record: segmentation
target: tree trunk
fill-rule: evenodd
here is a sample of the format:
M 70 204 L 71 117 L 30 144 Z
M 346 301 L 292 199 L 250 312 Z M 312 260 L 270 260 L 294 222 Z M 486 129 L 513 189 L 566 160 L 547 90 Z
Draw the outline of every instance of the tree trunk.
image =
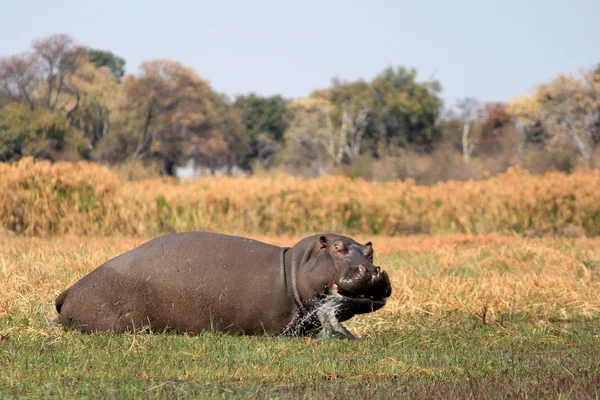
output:
M 235 157 L 233 153 L 230 153 L 229 157 L 227 158 L 226 173 L 227 176 L 232 176 L 232 173 L 235 162 Z
M 23 96 L 27 102 L 29 106 L 31 111 L 34 111 L 35 109 L 35 105 L 33 101 L 27 92 L 26 89 L 22 89 L 23 93 Z
M 164 165 L 163 171 L 166 176 L 173 177 L 175 176 L 175 163 L 171 160 L 165 160 Z
M 52 110 L 55 110 L 57 106 L 59 99 L 60 94 L 62 90 L 64 82 L 64 75 L 61 74 L 60 78 L 59 79 L 58 86 L 56 90 L 56 93 L 54 101 L 49 108 Z M 51 100 L 51 93 L 49 93 L 49 100 Z
M 110 123 L 108 111 L 103 107 L 101 108 L 102 126 L 102 130 L 101 135 L 98 139 L 98 141 L 108 136 L 108 134 L 110 127 Z
M 149 133 L 149 128 L 151 124 L 153 115 L 153 106 L 152 101 L 148 107 L 146 119 L 142 133 L 142 136 L 136 148 L 136 151 L 134 155 L 134 160 L 140 159 L 146 152 L 150 146 L 152 141 L 152 137 Z
M 66 116 L 67 120 L 72 127 L 74 123 L 74 120 L 73 113 L 78 109 L 80 101 L 80 95 L 78 91 L 77 90 L 75 94 L 76 96 L 76 102 L 73 108 L 67 112 Z
M 324 170 L 323 165 L 323 159 L 321 149 L 320 151 L 319 146 L 315 146 L 314 151 L 316 151 L 316 155 L 315 170 L 317 176 L 319 176 L 323 175 Z
M 52 101 L 51 97 L 53 89 L 55 76 L 51 74 L 48 78 L 47 83 L 48 81 L 48 92 L 46 98 L 46 107 L 51 110 Z
M 347 109 L 344 110 L 342 118 L 342 130 L 346 135 L 345 149 L 351 164 L 355 164 L 359 160 L 362 138 L 366 129 L 366 121 L 369 111 L 367 108 L 363 107 L 358 113 L 355 119 L 352 119 Z
M 462 137 L 463 158 L 465 163 L 469 163 L 470 157 L 472 150 L 472 146 L 469 145 L 468 139 L 470 132 L 471 126 L 471 122 L 467 122 L 464 126 Z
M 588 140 L 584 140 L 581 135 L 578 131 L 572 130 L 572 136 L 583 159 L 585 168 L 590 170 L 593 166 L 593 162 L 594 146 L 590 143 L 585 143 L 590 141 Z

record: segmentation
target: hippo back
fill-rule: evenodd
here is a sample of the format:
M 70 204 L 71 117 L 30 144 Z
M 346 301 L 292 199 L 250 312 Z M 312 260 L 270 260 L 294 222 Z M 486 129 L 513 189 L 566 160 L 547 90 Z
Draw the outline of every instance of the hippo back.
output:
M 292 318 L 297 309 L 294 302 L 287 274 L 283 265 L 283 248 L 245 238 L 204 232 L 188 232 L 163 236 L 150 241 L 105 263 L 77 282 L 57 299 L 61 323 L 87 331 L 117 330 L 124 331 L 148 326 L 155 330 L 169 330 L 194 333 L 210 328 L 247 334 L 260 333 L 279 333 Z

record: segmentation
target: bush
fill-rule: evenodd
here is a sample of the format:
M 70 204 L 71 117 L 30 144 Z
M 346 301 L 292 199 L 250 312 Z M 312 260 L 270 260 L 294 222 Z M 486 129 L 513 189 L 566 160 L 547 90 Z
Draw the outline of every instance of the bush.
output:
M 578 171 L 570 175 L 554 172 L 537 177 L 518 167 L 510 167 L 507 172 L 486 180 L 438 183 L 428 186 L 417 185 L 413 180 L 370 183 L 360 178 L 354 179 L 338 176 L 304 179 L 284 175 L 234 178 L 228 177 L 204 177 L 192 182 L 179 182 L 156 179 L 127 182 L 105 167 L 85 162 L 74 163 L 39 161 L 27 158 L 15 164 L 0 164 L 0 228 L 29 235 L 42 235 L 62 233 L 93 234 L 136 234 L 151 235 L 165 232 L 202 229 L 226 232 L 249 232 L 271 234 L 298 234 L 331 231 L 350 234 L 354 233 L 395 235 L 409 233 L 443 233 L 534 232 L 541 233 L 580 232 L 587 235 L 600 234 L 600 171 Z

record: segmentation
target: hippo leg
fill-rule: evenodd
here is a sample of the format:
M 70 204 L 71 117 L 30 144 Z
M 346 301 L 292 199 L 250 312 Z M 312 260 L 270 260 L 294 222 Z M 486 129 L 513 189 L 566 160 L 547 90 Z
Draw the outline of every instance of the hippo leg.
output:
M 321 324 L 322 328 L 320 332 L 314 336 L 316 338 L 325 339 L 329 338 L 350 339 L 355 339 L 356 337 L 345 327 L 340 323 L 336 317 L 334 312 L 330 309 L 319 309 L 317 312 L 317 316 Z

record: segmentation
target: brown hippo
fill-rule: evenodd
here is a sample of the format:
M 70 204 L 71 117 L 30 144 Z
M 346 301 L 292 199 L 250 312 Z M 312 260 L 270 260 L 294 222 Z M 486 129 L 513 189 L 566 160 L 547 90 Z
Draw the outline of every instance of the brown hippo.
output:
M 348 237 L 332 234 L 315 235 L 305 238 L 292 247 L 279 247 L 246 238 L 206 232 L 188 232 L 171 234 L 156 238 L 101 265 L 59 295 L 55 304 L 63 327 L 89 332 L 109 331 L 122 332 L 141 329 L 195 333 L 210 329 L 240 334 L 276 334 L 299 335 L 315 333 L 321 336 L 354 337 L 340 323 L 357 314 L 373 312 L 384 306 L 392 291 L 387 273 L 373 264 L 373 248 L 371 243 L 360 244 Z

